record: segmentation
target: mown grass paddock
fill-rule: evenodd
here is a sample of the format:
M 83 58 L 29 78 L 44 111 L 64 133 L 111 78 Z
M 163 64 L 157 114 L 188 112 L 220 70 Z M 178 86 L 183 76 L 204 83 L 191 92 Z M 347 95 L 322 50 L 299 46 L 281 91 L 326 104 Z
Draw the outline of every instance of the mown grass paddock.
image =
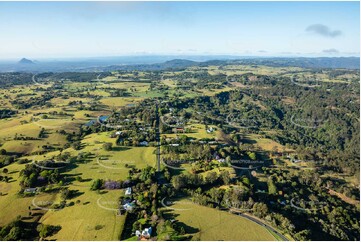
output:
M 35 197 L 30 196 L 26 197 L 19 196 L 18 193 L 20 189 L 19 180 L 19 172 L 23 169 L 23 165 L 15 163 L 7 166 L 8 171 L 9 169 L 8 175 L 12 178 L 9 183 L 0 183 L 0 191 L 2 195 L 0 197 L 0 206 L 1 210 L 0 215 L 0 226 L 3 226 L 15 220 L 17 217 L 19 215 L 25 218 L 27 218 L 26 221 L 33 221 L 38 216 L 29 216 L 29 212 L 36 213 L 44 213 L 44 211 L 38 211 L 32 210 L 34 207 L 32 203 Z M 58 196 L 51 194 L 43 194 L 36 196 L 38 201 L 56 202 Z M 32 208 L 29 210 L 29 206 Z
M 193 203 L 189 200 L 185 199 L 174 201 L 174 204 L 164 209 L 168 211 L 164 213 L 170 219 L 175 219 L 180 224 L 185 224 L 185 232 L 191 234 L 195 239 L 208 241 L 221 240 L 229 241 L 240 240 L 253 241 L 258 240 L 269 241 L 276 240 L 274 236 L 265 228 L 253 222 L 241 217 L 224 211 L 220 211 L 215 209 L 202 206 Z
M 118 202 L 119 196 L 123 194 L 123 190 L 107 191 L 104 194 L 93 191 L 89 191 L 89 187 L 75 186 L 70 186 L 70 189 L 76 189 L 83 194 L 69 201 L 72 201 L 76 204 L 58 211 L 49 211 L 42 217 L 41 222 L 46 224 L 59 225 L 63 228 L 55 235 L 48 238 L 52 240 L 119 240 L 120 235 L 125 221 L 125 215 L 118 215 L 116 210 L 118 206 Z M 78 199 L 80 203 L 75 203 Z
M 240 87 L 244 89 L 257 87 L 257 75 L 281 75 L 290 77 L 287 72 L 303 71 L 299 68 L 277 68 L 261 66 L 256 67 L 252 66 L 230 65 L 225 67 L 214 66 L 189 68 L 185 71 L 164 72 L 164 79 L 156 73 L 152 73 L 154 80 L 149 80 L 150 76 L 148 72 L 139 72 L 139 74 L 114 72 L 111 76 L 84 82 L 64 80 L 64 85 L 54 98 L 21 110 L 10 102 L 19 100 L 30 103 L 32 98 L 39 98 L 46 93 L 45 89 L 38 89 L 36 85 L 21 85 L 10 89 L 0 90 L 0 95 L 5 97 L 0 100 L 1 107 L 17 110 L 18 114 L 0 120 L 0 148 L 12 154 L 21 154 L 25 158 L 32 160 L 48 160 L 62 152 L 68 152 L 73 156 L 88 152 L 89 157 L 73 164 L 61 173 L 67 178 L 61 186 L 77 192 L 76 196 L 66 201 L 69 205 L 58 211 L 42 209 L 38 211 L 39 215 L 35 217 L 29 216 L 29 212 L 33 212 L 32 204 L 34 199 L 40 203 L 57 203 L 61 202 L 60 193 L 41 193 L 31 197 L 18 197 L 19 185 L 19 173 L 26 165 L 15 163 L 6 166 L 12 179 L 8 183 L 0 182 L 0 227 L 12 221 L 19 215 L 28 221 L 39 219 L 43 224 L 59 225 L 63 228 L 56 234 L 46 239 L 57 240 L 118 240 L 125 223 L 125 216 L 117 216 L 118 200 L 124 194 L 124 190 L 91 191 L 90 187 L 94 179 L 113 180 L 126 180 L 131 167 L 142 168 L 147 166 L 156 167 L 155 147 L 116 146 L 116 138 L 110 138 L 112 131 L 94 133 L 77 137 L 81 143 L 81 150 L 75 150 L 71 144 L 74 140 L 67 140 L 66 134 L 76 134 L 81 126 L 101 115 L 110 115 L 113 111 L 123 107 L 135 106 L 146 98 L 159 98 L 172 100 L 204 96 L 211 96 Z M 194 239 L 203 240 L 276 240 L 265 228 L 244 218 L 215 209 L 197 205 L 181 199 L 165 214 L 171 219 L 176 219 Z M 292 150 L 269 138 L 278 131 L 262 129 L 262 134 L 257 134 L 243 130 L 233 131 L 243 136 L 242 143 L 253 145 L 252 149 L 270 153 L 276 148 L 278 152 Z M 161 134 L 161 137 L 175 138 L 179 135 L 186 135 L 195 142 L 208 139 L 219 139 L 222 143 L 221 130 L 212 124 L 215 131 L 207 132 L 205 125 L 195 120 L 191 120 L 187 125 L 193 132 L 185 133 Z M 231 167 L 216 167 L 199 173 L 205 176 L 211 172 L 218 173 L 222 170 L 229 170 L 231 177 L 246 175 L 260 189 L 267 190 L 268 175 L 259 169 L 254 176 L 245 172 L 240 175 Z M 195 87 L 198 82 L 207 81 L 199 77 L 188 77 L 184 74 L 193 71 L 199 73 L 203 71 L 213 76 L 224 74 L 229 76 L 234 75 L 236 80 L 217 86 L 217 82 L 212 81 L 203 86 Z M 191 172 L 195 169 L 192 163 L 181 164 L 181 169 L 170 169 L 172 175 Z M 259 107 L 262 111 L 268 108 L 267 104 L 250 96 L 245 96 L 245 102 Z M 294 164 L 286 160 L 271 169 L 295 169 L 303 163 Z M 290 106 L 296 106 L 295 97 L 285 96 L 282 101 Z M 316 74 L 325 82 L 345 82 L 340 79 L 328 80 L 324 74 Z M 108 142 L 113 143 L 113 149 L 109 151 L 104 150 L 103 144 Z M 240 74 L 253 73 L 249 80 L 241 80 Z M 357 184 L 357 180 L 348 181 L 354 177 L 334 177 Z M 41 138 L 37 137 L 43 127 L 46 131 L 46 136 Z M 33 138 L 28 140 L 16 139 L 14 135 Z M 43 146 L 54 146 L 56 150 L 43 148 Z M 311 77 L 311 73 L 304 72 L 306 79 Z M 323 177 L 332 178 L 332 174 L 324 174 Z M 40 151 L 45 153 L 37 156 L 33 154 Z M 114 92 L 118 89 L 123 89 L 121 94 Z M 187 111 L 191 112 L 196 111 L 190 106 Z M 215 160 L 211 160 L 212 164 L 220 164 Z M 352 76 L 339 76 L 343 78 L 352 78 Z M 45 87 L 51 87 L 56 83 L 51 83 Z M 222 188 L 227 189 L 229 186 L 223 184 Z M 69 149 L 63 146 L 69 142 Z M 216 147 L 216 143 L 211 143 L 211 147 Z M 282 161 L 282 157 L 276 159 Z

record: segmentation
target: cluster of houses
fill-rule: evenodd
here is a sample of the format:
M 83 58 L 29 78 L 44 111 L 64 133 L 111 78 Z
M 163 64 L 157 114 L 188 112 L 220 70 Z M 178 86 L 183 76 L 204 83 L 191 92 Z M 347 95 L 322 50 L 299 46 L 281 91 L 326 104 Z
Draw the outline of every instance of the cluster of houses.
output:
M 129 187 L 125 189 L 125 196 L 129 197 L 127 198 L 122 201 L 122 205 L 119 210 L 119 215 L 121 215 L 125 212 L 128 211 L 132 211 L 134 209 L 135 205 L 135 200 L 132 200 L 130 197 L 132 194 L 132 189 L 133 188 Z
M 213 159 L 219 161 L 217 162 L 224 163 L 225 161 L 225 159 L 220 157 L 218 153 L 216 151 L 213 155 Z
M 287 202 L 286 204 L 286 201 L 282 200 L 277 202 L 278 203 L 282 205 L 282 206 L 286 206 Z M 272 201 L 269 201 L 270 204 L 275 205 L 276 203 L 276 202 Z
M 141 146 L 148 146 L 149 143 L 146 141 L 142 141 L 138 144 Z
M 207 133 L 212 133 L 216 130 L 212 127 L 208 128 L 207 131 L 206 129 Z
M 172 127 L 172 132 L 175 133 L 185 133 L 185 129 L 182 127 L 174 127 L 173 129 Z
M 148 227 L 150 228 L 145 228 L 144 230 L 140 231 L 141 230 L 136 230 L 135 235 L 139 238 L 137 239 L 144 240 L 148 240 L 150 237 L 152 233 L 152 227 Z
M 24 188 L 24 193 L 31 194 L 35 194 L 37 192 L 37 188 L 26 188 L 25 190 Z
M 132 194 L 132 190 L 131 187 L 127 187 L 129 188 L 126 188 L 125 193 L 126 196 L 130 196 Z
M 219 144 L 219 142 L 215 140 L 201 140 L 197 141 L 196 139 L 190 139 L 189 142 L 192 143 L 198 142 L 200 144 L 208 144 L 212 145 Z M 177 142 L 174 140 L 179 140 L 179 139 L 178 135 L 175 139 L 173 138 L 169 138 L 169 137 L 164 140 L 168 143 L 173 142 Z M 176 146 L 174 147 L 181 145 L 177 143 L 168 144 L 171 146 Z
M 214 144 L 218 144 L 218 141 L 213 140 L 209 141 L 205 141 L 201 140 L 198 142 L 201 144 L 209 144 L 213 145 Z
M 178 127 L 174 127 L 172 130 L 173 133 L 185 133 L 185 128 L 182 126 L 176 126 Z M 213 133 L 216 129 L 212 127 L 210 127 L 205 131 L 208 133 Z
M 111 134 L 110 137 L 111 138 L 115 138 L 121 134 L 122 132 L 123 131 L 118 131 L 116 132 Z M 146 141 L 142 141 L 138 144 L 141 146 L 148 146 L 149 144 L 150 143 Z M 133 140 L 131 139 L 133 138 L 128 138 L 129 141 Z
M 122 134 L 124 132 L 120 131 L 117 131 L 113 133 L 110 135 L 110 138 L 115 138 Z
M 287 158 L 290 159 L 291 162 L 293 163 L 297 163 L 302 162 L 302 160 L 296 159 L 293 157 L 289 155 L 287 155 Z
M 127 202 L 123 205 L 123 209 L 120 210 L 120 214 L 122 214 L 122 211 L 132 211 L 134 209 L 135 205 L 135 201 L 125 201 Z
M 131 211 L 135 208 L 136 202 L 136 201 L 131 198 L 132 194 L 132 189 L 133 188 L 129 187 L 125 189 L 125 196 L 128 198 L 126 198 L 122 201 L 122 205 L 123 204 L 119 210 L 119 214 L 121 215 L 126 211 Z M 136 229 L 135 234 L 138 238 L 138 240 L 149 240 L 152 234 L 152 227 L 151 227 L 141 230 L 137 230 Z

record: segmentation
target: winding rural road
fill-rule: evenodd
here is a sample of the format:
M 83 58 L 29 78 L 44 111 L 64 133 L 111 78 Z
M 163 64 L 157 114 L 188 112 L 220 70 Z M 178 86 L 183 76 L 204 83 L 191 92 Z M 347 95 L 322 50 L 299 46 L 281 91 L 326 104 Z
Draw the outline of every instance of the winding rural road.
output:
M 156 154 L 157 160 L 157 167 L 158 173 L 160 170 L 160 145 L 161 147 L 160 140 L 160 136 L 159 123 L 161 118 L 159 114 L 159 108 L 158 106 L 159 102 L 160 101 L 156 100 L 156 134 L 157 150 Z M 284 241 L 288 241 L 288 239 L 283 235 L 270 226 L 264 223 L 259 220 L 252 217 L 248 215 L 246 215 L 242 213 L 235 213 L 238 215 L 244 218 L 254 222 L 262 226 L 262 227 L 266 227 L 269 231 L 271 231 L 278 236 Z
M 161 169 L 160 162 L 160 149 L 161 145 L 160 138 L 160 126 L 159 128 L 160 123 L 159 106 L 159 100 L 156 100 L 156 131 L 156 137 L 157 147 L 156 152 L 157 166 L 157 170 L 159 173 Z
M 271 231 L 281 238 L 282 238 L 283 241 L 289 241 L 285 236 L 280 233 L 270 226 L 262 222 L 261 221 L 250 216 L 242 213 L 238 213 L 236 214 L 242 217 L 252 221 L 262 226 L 267 228 L 267 229 Z

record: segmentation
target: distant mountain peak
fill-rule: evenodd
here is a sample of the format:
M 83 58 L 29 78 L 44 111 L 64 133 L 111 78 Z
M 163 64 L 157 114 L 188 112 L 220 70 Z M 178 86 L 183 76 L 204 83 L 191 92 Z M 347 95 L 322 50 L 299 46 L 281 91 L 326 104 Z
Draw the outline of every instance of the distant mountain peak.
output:
M 23 58 L 17 63 L 22 64 L 35 64 L 33 61 L 26 58 Z

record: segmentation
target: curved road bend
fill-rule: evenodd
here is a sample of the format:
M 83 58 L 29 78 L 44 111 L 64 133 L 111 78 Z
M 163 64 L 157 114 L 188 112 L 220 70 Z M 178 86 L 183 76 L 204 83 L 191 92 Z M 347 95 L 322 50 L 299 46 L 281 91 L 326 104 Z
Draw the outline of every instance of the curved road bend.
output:
M 160 137 L 159 122 L 160 116 L 159 118 L 159 113 L 158 106 L 159 102 L 160 101 L 156 100 L 156 132 L 157 150 L 156 154 L 157 156 L 157 163 L 158 173 L 160 170 Z M 250 216 L 237 212 L 236 215 L 238 215 L 249 220 L 254 222 L 266 228 L 274 233 L 281 238 L 282 238 L 283 241 L 288 241 L 288 240 L 285 236 L 281 234 L 273 228 L 266 224 Z
M 267 229 L 271 231 L 281 238 L 282 238 L 283 241 L 289 241 L 285 236 L 280 233 L 270 226 L 262 222 L 261 221 L 250 216 L 242 213 L 236 212 L 238 213 L 234 213 L 242 217 L 252 221 L 262 226 L 267 228 Z

